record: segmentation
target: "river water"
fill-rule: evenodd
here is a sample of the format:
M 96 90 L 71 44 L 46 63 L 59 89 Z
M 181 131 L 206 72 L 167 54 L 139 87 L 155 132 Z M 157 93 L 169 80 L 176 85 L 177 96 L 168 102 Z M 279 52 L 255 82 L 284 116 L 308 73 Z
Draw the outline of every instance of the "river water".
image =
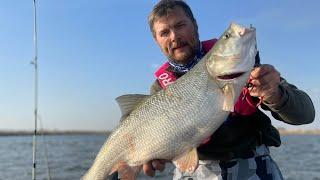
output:
M 45 157 L 45 145 L 47 145 L 48 162 L 51 179 L 56 180 L 66 180 L 79 179 L 86 172 L 106 138 L 104 135 L 49 135 L 51 136 L 38 137 L 37 166 L 37 179 L 47 179 L 47 172 Z M 285 179 L 292 180 L 320 180 L 320 135 L 287 135 L 282 137 L 282 145 L 278 148 L 271 148 L 271 152 L 272 156 L 279 166 Z M 24 180 L 31 179 L 32 173 L 32 136 L 0 136 L 0 180 Z M 171 167 L 161 174 L 157 174 L 157 179 L 170 179 L 172 168 Z M 138 179 L 148 179 L 142 176 Z M 45 138 L 45 144 L 43 140 Z

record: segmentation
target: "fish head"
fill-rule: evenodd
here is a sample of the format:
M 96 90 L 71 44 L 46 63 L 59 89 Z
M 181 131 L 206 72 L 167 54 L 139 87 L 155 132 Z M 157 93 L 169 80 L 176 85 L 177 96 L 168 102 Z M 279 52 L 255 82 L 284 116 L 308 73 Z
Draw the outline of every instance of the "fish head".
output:
M 248 80 L 250 74 L 254 66 L 255 61 L 255 57 L 257 53 L 256 38 L 256 33 L 255 29 L 251 27 L 247 28 L 237 24 L 232 23 L 219 39 L 211 50 L 207 53 L 206 66 L 208 72 L 211 78 L 222 91 L 224 95 L 224 99 L 223 108 L 226 111 L 233 111 L 233 108 L 241 91 L 246 84 Z
M 256 45 L 256 32 L 254 27 L 247 28 L 242 26 L 234 23 L 232 23 L 219 39 L 211 50 L 208 54 L 207 62 L 206 63 L 207 69 L 211 77 L 220 83 L 222 86 L 226 83 L 233 83 L 237 81 L 242 80 L 241 82 L 245 83 L 249 76 L 244 76 L 250 74 L 255 62 L 255 57 L 257 52 Z

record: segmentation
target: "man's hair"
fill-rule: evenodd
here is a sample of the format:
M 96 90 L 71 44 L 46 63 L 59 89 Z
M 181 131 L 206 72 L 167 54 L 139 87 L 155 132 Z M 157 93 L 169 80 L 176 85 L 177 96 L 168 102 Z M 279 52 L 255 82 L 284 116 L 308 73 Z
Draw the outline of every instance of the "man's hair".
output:
M 187 16 L 195 23 L 196 21 L 190 8 L 183 0 L 160 0 L 153 8 L 153 9 L 148 18 L 148 21 L 150 29 L 154 37 L 155 37 L 155 33 L 153 29 L 154 22 L 158 20 L 160 18 L 164 16 L 167 16 L 172 9 L 176 7 L 181 7 Z

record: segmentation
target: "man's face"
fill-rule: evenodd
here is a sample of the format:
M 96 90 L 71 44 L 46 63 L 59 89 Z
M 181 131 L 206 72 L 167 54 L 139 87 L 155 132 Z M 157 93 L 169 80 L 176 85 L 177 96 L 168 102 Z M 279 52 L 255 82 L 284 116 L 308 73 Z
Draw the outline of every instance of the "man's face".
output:
M 164 54 L 171 59 L 179 63 L 186 63 L 194 58 L 197 48 L 199 42 L 196 22 L 193 22 L 185 13 L 181 7 L 175 7 L 169 12 L 168 16 L 164 16 L 157 19 L 154 23 L 153 27 L 155 39 Z

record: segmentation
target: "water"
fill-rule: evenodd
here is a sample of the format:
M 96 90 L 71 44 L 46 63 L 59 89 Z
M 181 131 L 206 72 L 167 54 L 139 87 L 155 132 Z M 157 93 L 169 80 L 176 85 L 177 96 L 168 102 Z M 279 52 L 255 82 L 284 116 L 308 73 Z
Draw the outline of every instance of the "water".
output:
M 48 157 L 50 173 L 53 180 L 66 180 L 79 179 L 84 174 L 91 164 L 101 146 L 105 140 L 106 136 L 100 135 L 57 135 L 55 136 L 46 136 L 46 140 L 48 149 Z M 273 157 L 277 162 L 283 174 L 285 179 L 292 180 L 298 180 L 302 179 L 309 180 L 320 180 L 320 136 L 316 135 L 289 135 L 281 137 L 283 142 L 281 148 L 271 148 L 271 152 Z M 0 180 L 24 180 L 31 179 L 32 173 L 32 136 L 0 136 Z M 41 137 L 38 138 L 37 169 L 37 179 L 46 179 L 47 175 L 46 166 L 44 156 L 44 145 Z M 156 179 L 170 179 L 172 167 L 166 170 L 163 174 L 158 174 Z M 146 179 L 146 177 L 141 177 L 141 179 Z

